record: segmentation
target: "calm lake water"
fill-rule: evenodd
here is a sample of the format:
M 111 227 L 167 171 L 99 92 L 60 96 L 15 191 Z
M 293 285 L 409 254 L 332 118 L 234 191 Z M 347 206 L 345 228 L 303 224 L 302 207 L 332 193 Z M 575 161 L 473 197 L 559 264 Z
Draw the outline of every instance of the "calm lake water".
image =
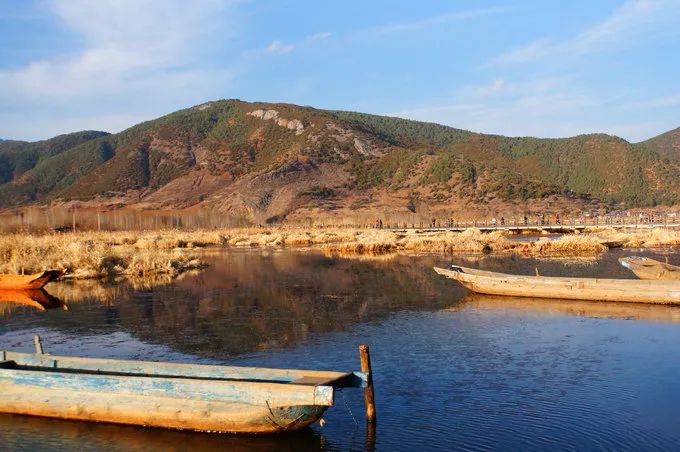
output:
M 14 450 L 329 450 L 593 450 L 678 450 L 680 438 L 680 308 L 654 306 L 499 298 L 471 295 L 454 282 L 436 275 L 430 267 L 455 262 L 480 268 L 526 274 L 559 275 L 634 277 L 615 261 L 621 255 L 613 252 L 598 260 L 556 261 L 487 256 L 469 257 L 397 257 L 392 259 L 356 260 L 326 257 L 317 251 L 252 250 L 205 253 L 212 266 L 202 273 L 186 275 L 172 282 L 51 284 L 48 289 L 69 307 L 41 312 L 25 306 L 3 305 L 0 309 L 0 349 L 31 351 L 33 334 L 42 335 L 48 353 L 79 356 L 337 370 L 358 370 L 357 345 L 364 342 L 371 346 L 379 421 L 375 435 L 366 435 L 361 390 L 343 390 L 324 417 L 326 423 L 298 433 L 261 437 L 191 433 L 0 415 L 0 448 Z M 680 255 L 670 254 L 670 263 L 679 263 Z

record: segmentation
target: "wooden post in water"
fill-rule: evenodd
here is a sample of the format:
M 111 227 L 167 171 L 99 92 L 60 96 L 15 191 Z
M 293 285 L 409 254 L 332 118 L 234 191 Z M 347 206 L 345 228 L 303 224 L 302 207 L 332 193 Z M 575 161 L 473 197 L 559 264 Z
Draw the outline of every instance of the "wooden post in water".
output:
M 369 424 L 376 422 L 376 414 L 374 392 L 372 374 L 369 347 L 365 344 L 361 344 L 359 347 L 361 366 L 361 371 L 367 373 L 367 385 L 364 390 L 364 394 L 366 411 L 366 419 Z
M 39 335 L 35 335 L 34 338 L 35 353 L 38 354 L 42 354 L 44 353 L 42 343 Z

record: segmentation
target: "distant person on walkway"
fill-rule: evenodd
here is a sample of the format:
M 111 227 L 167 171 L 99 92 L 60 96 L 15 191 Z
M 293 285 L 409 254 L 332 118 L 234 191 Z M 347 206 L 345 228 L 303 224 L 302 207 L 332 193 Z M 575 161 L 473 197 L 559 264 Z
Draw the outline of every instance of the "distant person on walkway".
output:
M 558 225 L 562 224 L 560 222 L 560 218 L 559 214 L 556 214 L 556 224 Z
M 502 216 L 500 220 L 501 224 L 501 226 L 505 225 L 505 218 Z
M 379 228 L 382 229 L 383 227 L 383 222 L 380 218 L 379 220 Z
M 523 220 L 525 226 L 528 225 L 528 219 L 526 215 L 524 215 Z
M 497 223 L 497 221 L 495 217 L 493 217 L 491 221 L 492 226 L 494 226 L 495 227 Z

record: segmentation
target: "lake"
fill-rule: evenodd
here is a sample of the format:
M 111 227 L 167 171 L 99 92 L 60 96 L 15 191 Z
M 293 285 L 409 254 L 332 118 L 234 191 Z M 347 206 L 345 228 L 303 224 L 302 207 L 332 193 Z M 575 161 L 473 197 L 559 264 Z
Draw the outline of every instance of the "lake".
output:
M 623 251 L 609 253 L 599 259 L 545 260 L 503 256 L 433 256 L 349 259 L 328 257 L 315 250 L 256 250 L 205 251 L 210 267 L 200 273 L 186 274 L 176 280 L 55 283 L 46 288 L 69 307 L 41 312 L 25 306 L 4 305 L 0 311 L 0 350 L 32 351 L 34 334 L 41 335 L 48 353 L 79 356 L 332 370 L 359 370 L 358 344 L 370 344 L 374 371 L 378 417 L 376 433 L 367 435 L 361 390 L 344 389 L 324 417 L 325 423 L 298 433 L 258 437 L 181 432 L 5 415 L 0 415 L 1 448 L 20 450 L 318 450 L 547 450 L 609 449 L 614 450 L 677 450 L 680 439 L 680 307 L 496 298 L 472 295 L 452 281 L 436 275 L 430 267 L 454 262 L 483 269 L 529 274 L 586 276 L 634 277 L 616 261 Z M 650 254 L 678 264 L 680 254 Z

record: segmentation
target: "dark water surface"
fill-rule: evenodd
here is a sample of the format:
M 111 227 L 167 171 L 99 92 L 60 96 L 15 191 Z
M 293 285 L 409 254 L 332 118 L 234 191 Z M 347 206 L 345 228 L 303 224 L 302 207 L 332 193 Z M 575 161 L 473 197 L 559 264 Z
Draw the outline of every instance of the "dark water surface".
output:
M 379 419 L 375 436 L 366 435 L 361 390 L 343 390 L 321 425 L 295 434 L 258 437 L 191 433 L 0 415 L 0 448 L 11 450 L 365 450 L 547 450 L 679 450 L 680 439 L 680 308 L 657 306 L 498 298 L 472 295 L 432 271 L 430 267 L 454 262 L 486 269 L 528 274 L 597 276 L 633 278 L 616 262 L 616 252 L 594 261 L 555 261 L 499 257 L 397 257 L 392 259 L 352 260 L 326 257 L 315 251 L 218 251 L 207 255 L 213 265 L 203 272 L 170 282 L 51 284 L 47 289 L 69 306 L 41 312 L 26 306 L 4 304 L 0 309 L 0 349 L 31 351 L 33 334 L 41 334 L 49 353 L 81 356 L 335 370 L 358 370 L 357 344 L 365 342 L 371 346 Z M 670 263 L 678 263 L 680 256 L 669 254 Z

